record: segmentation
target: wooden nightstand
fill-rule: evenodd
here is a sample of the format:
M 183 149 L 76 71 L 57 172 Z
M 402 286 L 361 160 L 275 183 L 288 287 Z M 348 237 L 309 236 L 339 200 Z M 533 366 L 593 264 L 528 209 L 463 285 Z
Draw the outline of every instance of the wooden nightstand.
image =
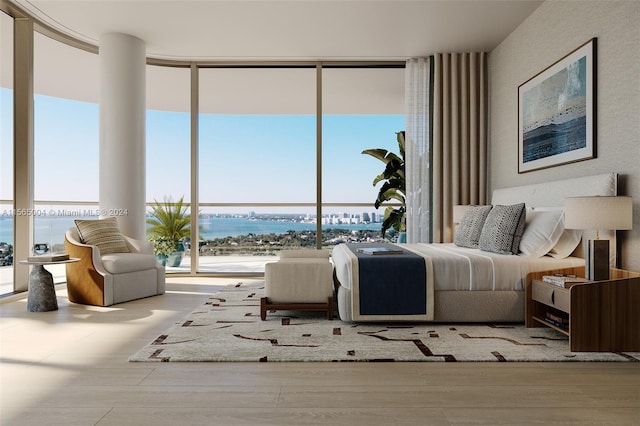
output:
M 576 284 L 569 288 L 564 288 L 543 282 L 542 276 L 557 273 L 573 274 L 584 277 L 584 268 L 571 268 L 562 270 L 548 271 L 529 274 L 526 281 L 526 302 L 525 323 L 526 327 L 550 327 L 568 336 L 571 352 L 635 352 L 640 350 L 640 273 L 611 268 L 609 280 L 598 281 Z M 548 321 L 549 316 L 566 320 L 566 324 L 555 325 Z

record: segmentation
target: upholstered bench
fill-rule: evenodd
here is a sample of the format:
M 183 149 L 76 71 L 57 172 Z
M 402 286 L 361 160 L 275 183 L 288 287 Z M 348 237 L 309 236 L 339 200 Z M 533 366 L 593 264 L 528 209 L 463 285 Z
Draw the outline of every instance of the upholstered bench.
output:
M 261 300 L 261 319 L 265 321 L 267 311 L 286 310 L 315 311 L 326 311 L 327 319 L 332 319 L 334 308 L 333 297 L 334 293 L 333 280 L 333 266 L 329 260 L 329 252 L 320 250 L 288 250 L 281 252 L 279 260 L 275 262 L 270 262 L 265 265 L 265 296 Z

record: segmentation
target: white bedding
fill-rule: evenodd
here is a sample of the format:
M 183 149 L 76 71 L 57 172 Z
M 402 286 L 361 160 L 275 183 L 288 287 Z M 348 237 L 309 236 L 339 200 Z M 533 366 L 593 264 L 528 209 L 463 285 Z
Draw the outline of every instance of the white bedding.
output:
M 402 248 L 424 256 L 433 273 L 433 279 L 428 285 L 427 292 L 434 295 L 435 309 L 435 321 L 500 322 L 522 321 L 524 317 L 525 281 L 528 273 L 584 266 L 580 246 L 575 252 L 579 257 L 553 258 L 548 255 L 542 257 L 519 255 L 505 255 L 474 249 L 459 247 L 452 243 L 414 243 L 398 245 Z M 492 195 L 492 203 L 505 205 L 519 203 L 541 211 L 562 208 L 566 197 L 592 195 L 604 195 L 611 196 L 617 194 L 617 172 L 597 175 L 495 190 Z M 358 259 L 343 243 L 334 248 L 332 254 L 336 278 L 340 285 L 337 294 L 340 317 L 344 321 L 358 320 L 358 312 L 354 310 L 359 284 L 353 285 L 358 278 Z M 613 266 L 615 258 L 615 251 L 611 251 Z
M 434 280 L 433 285 L 433 291 L 523 291 L 526 275 L 531 272 L 580 266 L 584 266 L 584 259 L 573 257 L 562 259 L 557 259 L 547 256 L 538 258 L 534 257 L 496 254 L 475 249 L 457 247 L 454 243 L 429 244 L 423 243 L 397 245 L 402 248 L 431 259 Z M 357 266 L 357 257 L 342 243 L 333 249 L 332 256 L 337 278 L 341 285 L 348 289 L 353 289 L 354 270 Z
M 584 259 L 573 257 L 558 259 L 547 256 L 539 257 L 508 255 L 485 252 L 478 249 L 462 248 L 452 243 L 442 243 L 436 244 L 416 243 L 397 245 L 424 257 L 427 271 L 425 314 L 361 315 L 358 295 L 360 290 L 358 258 L 344 243 L 333 248 L 332 255 L 336 277 L 340 285 L 337 292 L 339 315 L 343 321 L 443 321 L 442 311 L 449 315 L 451 301 L 449 295 L 455 294 L 460 295 L 454 303 L 467 313 L 453 315 L 456 320 L 476 321 L 476 317 L 483 321 L 521 320 L 524 314 L 522 303 L 526 276 L 531 272 L 584 266 Z M 490 312 L 488 318 L 479 307 L 484 304 Z M 467 309 L 462 306 L 477 298 L 477 302 Z M 478 313 L 469 316 L 469 308 Z M 462 294 L 474 295 L 471 300 Z M 437 314 L 438 308 L 442 314 Z

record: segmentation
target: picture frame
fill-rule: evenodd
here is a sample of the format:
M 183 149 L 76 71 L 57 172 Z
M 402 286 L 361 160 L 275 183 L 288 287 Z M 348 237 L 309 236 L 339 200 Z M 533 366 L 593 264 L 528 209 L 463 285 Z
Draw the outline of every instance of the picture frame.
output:
M 596 46 L 597 38 L 593 38 L 542 71 L 518 87 L 518 174 L 556 166 L 596 158 Z

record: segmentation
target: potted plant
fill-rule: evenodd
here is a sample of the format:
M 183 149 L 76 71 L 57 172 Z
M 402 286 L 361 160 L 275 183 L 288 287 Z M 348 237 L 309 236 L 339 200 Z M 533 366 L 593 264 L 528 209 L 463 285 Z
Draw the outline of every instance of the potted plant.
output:
M 380 207 L 381 204 L 392 200 L 401 204 L 398 206 L 389 206 L 385 209 L 381 231 L 384 239 L 387 229 L 393 229 L 399 233 L 398 238 L 398 242 L 406 242 L 406 205 L 405 196 L 406 192 L 405 169 L 405 131 L 396 132 L 399 150 L 399 154 L 394 153 L 385 149 L 369 149 L 362 151 L 362 154 L 367 154 L 381 161 L 385 164 L 385 168 L 383 172 L 374 178 L 373 185 L 376 186 L 379 182 L 383 182 L 374 204 L 376 209 Z
M 147 231 L 148 239 L 154 244 L 154 251 L 159 260 L 163 265 L 174 266 L 179 266 L 184 254 L 184 246 L 181 240 L 190 236 L 190 216 L 187 212 L 187 205 L 185 207 L 182 196 L 177 202 L 173 203 L 170 197 L 162 202 L 155 200 L 151 212 L 151 217 L 147 219 Z
M 154 252 L 156 257 L 158 261 L 162 266 L 166 266 L 169 256 L 176 251 L 175 243 L 168 240 L 164 238 L 160 238 L 150 237 L 149 240 L 153 245 Z

